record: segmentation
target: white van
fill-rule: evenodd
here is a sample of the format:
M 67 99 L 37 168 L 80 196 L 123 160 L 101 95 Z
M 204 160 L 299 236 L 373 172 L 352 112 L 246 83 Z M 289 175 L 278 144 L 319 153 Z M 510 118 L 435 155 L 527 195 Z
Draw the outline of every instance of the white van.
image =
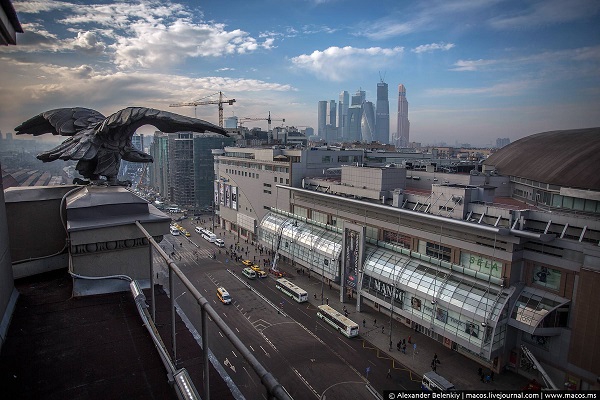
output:
M 256 277 L 256 272 L 250 268 L 248 267 L 247 267 L 242 270 L 242 274 L 248 278 L 249 279 L 255 279 Z
M 217 290 L 217 296 L 222 303 L 226 304 L 230 304 L 231 302 L 231 297 L 227 291 L 224 287 L 218 287 Z
M 202 232 L 202 228 L 201 228 L 198 226 L 195 227 L 195 232 L 201 234 Z
M 216 240 L 215 238 L 214 244 L 218 247 L 225 247 L 225 244 L 223 240 L 219 238 L 217 238 Z

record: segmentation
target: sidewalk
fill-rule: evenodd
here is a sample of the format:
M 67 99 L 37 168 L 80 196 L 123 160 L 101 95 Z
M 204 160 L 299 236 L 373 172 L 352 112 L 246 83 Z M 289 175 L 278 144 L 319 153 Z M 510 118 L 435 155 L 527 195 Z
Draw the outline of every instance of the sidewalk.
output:
M 397 361 L 396 367 L 401 368 L 398 362 L 410 369 L 420 376 L 426 372 L 431 371 L 431 363 L 435 353 L 440 361 L 435 371 L 454 384 L 457 389 L 490 390 L 518 390 L 526 386 L 530 380 L 511 371 L 507 371 L 494 375 L 494 381 L 489 383 L 481 382 L 477 371 L 481 365 L 467 357 L 446 347 L 441 343 L 418 332 L 395 320 L 392 321 L 391 330 L 392 349 L 390 351 L 390 317 L 389 312 L 383 313 L 363 304 L 362 311 L 356 313 L 356 298 L 352 302 L 340 303 L 339 286 L 332 284 L 332 289 L 326 283 L 323 287 L 324 301 L 328 297 L 330 306 L 339 311 L 345 306 L 349 313 L 348 317 L 360 325 L 360 339 L 364 339 L 373 347 L 378 349 Z M 315 306 L 321 305 L 321 296 L 322 284 L 319 275 L 298 274 L 296 269 L 284 262 L 279 262 L 278 267 L 285 272 L 287 278 L 308 292 L 309 302 Z M 237 242 L 237 236 L 220 228 L 215 225 L 215 232 L 217 236 L 225 240 L 226 248 L 231 244 Z M 260 255 L 256 248 L 242 238 L 240 244 L 248 247 L 248 260 L 268 258 L 267 254 Z M 396 343 L 400 340 L 407 339 L 410 335 L 412 344 L 407 343 L 406 354 L 396 350 Z M 212 229 L 212 225 L 208 219 L 204 226 Z M 413 355 L 413 344 L 417 345 L 417 351 Z M 489 369 L 482 367 L 484 372 L 488 373 Z M 316 292 L 318 299 L 313 298 Z M 363 319 L 366 323 L 363 328 Z

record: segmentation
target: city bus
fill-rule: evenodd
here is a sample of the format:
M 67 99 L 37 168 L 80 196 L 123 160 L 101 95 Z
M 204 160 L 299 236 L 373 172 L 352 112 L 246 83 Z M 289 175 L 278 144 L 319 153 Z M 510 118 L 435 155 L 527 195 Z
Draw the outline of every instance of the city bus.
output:
M 180 230 L 173 226 L 170 226 L 170 232 L 173 236 L 177 236 L 180 235 Z
M 429 371 L 431 372 L 426 372 L 423 376 L 421 386 L 422 390 L 429 392 L 436 392 L 451 391 L 455 390 L 454 385 L 446 379 L 440 375 L 433 371 Z
M 248 278 L 249 279 L 255 279 L 256 277 L 256 272 L 250 268 L 248 267 L 247 267 L 242 270 L 242 274 Z
M 276 279 L 276 288 L 292 298 L 297 302 L 300 303 L 308 301 L 308 293 L 296 285 L 284 278 Z
M 321 319 L 325 320 L 328 323 L 341 333 L 350 338 L 353 337 L 358 336 L 359 328 L 358 324 L 354 322 L 328 305 L 319 305 L 318 308 L 317 316 Z
M 205 229 L 202 229 L 201 232 L 201 236 L 206 240 L 211 243 L 213 243 L 215 242 L 217 238 L 216 234 L 215 234 L 209 230 Z

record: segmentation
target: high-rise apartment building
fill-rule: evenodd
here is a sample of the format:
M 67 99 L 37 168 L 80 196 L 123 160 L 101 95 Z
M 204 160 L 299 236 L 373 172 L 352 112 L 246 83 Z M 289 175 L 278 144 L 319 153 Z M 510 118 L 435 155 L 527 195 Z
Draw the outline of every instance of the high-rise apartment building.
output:
M 149 168 L 148 172 L 150 186 L 154 187 L 163 198 L 168 198 L 169 186 L 169 179 L 168 142 L 168 135 L 157 130 L 154 134 L 154 139 L 150 146 L 150 150 L 149 154 L 153 157 L 154 162 L 149 164 Z
M 389 132 L 390 121 L 389 118 L 388 84 L 381 80 L 377 85 L 377 95 L 375 121 L 375 133 L 372 139 L 383 144 L 388 143 L 390 139 Z
M 349 104 L 350 99 L 348 91 L 342 91 L 339 96 L 338 111 L 338 132 L 339 136 L 343 138 L 347 135 L 347 126 L 348 110 L 350 103 Z
M 404 85 L 400 84 L 398 87 L 398 105 L 397 128 L 397 132 L 395 137 L 393 138 L 392 143 L 398 148 L 404 147 L 408 147 L 409 143 L 409 133 L 410 123 L 408 117 L 408 103 L 406 97 L 406 89 Z

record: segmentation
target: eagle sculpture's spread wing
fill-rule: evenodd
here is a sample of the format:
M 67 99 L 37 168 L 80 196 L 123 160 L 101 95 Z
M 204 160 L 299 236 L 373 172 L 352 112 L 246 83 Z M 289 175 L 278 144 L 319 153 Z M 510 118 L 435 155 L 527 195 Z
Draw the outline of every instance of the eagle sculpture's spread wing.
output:
M 226 130 L 218 126 L 202 120 L 156 109 L 141 107 L 128 107 L 113 114 L 106 118 L 102 124 L 97 127 L 97 134 L 108 134 L 116 129 L 120 131 L 125 127 L 127 132 L 132 134 L 140 127 L 144 125 L 151 125 L 166 133 L 185 131 L 204 132 L 209 131 L 228 136 Z
M 121 159 L 134 162 L 152 162 L 152 157 L 136 149 L 132 143 L 132 137 L 137 129 L 144 125 L 151 125 L 166 133 L 183 131 L 204 132 L 209 131 L 228 136 L 227 131 L 218 126 L 199 119 L 145 107 L 129 107 L 112 114 L 107 118 L 96 111 L 84 108 L 66 108 L 47 111 L 34 117 L 15 128 L 18 134 L 30 134 L 37 135 L 49 133 L 71 136 L 58 146 L 38 155 L 38 159 L 46 162 L 58 159 L 69 160 L 80 160 L 76 169 L 85 177 L 92 178 L 105 175 L 110 182 L 116 179 Z
M 104 121 L 107 118 L 95 110 L 84 108 L 76 107 L 74 108 L 65 108 L 50 110 L 39 114 L 20 124 L 15 130 L 19 134 L 31 134 L 35 136 L 47 133 L 52 133 L 53 135 L 72 136 L 78 132 L 100 122 Z

